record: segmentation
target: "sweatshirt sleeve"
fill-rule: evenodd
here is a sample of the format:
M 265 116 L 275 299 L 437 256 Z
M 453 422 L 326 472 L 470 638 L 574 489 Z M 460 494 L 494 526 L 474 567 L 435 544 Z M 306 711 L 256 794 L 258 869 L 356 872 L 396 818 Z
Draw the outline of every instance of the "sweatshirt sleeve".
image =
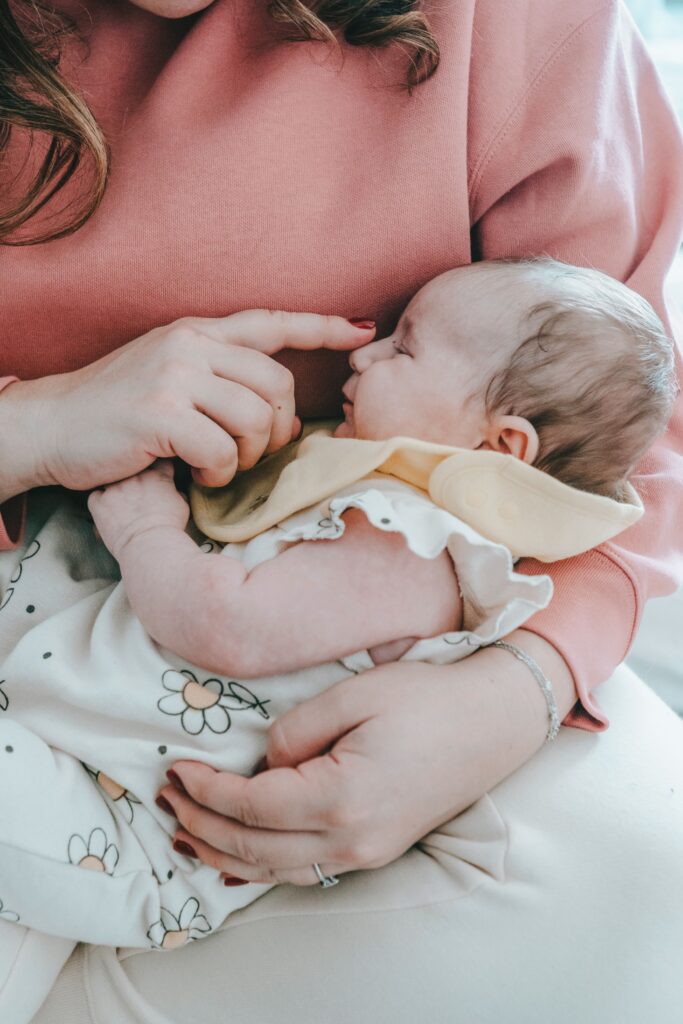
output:
M 0 506 L 0 551 L 14 549 L 20 544 L 24 531 L 26 515 L 26 496 L 22 494 L 9 499 Z M 19 379 L 14 376 L 0 377 L 0 392 L 11 383 Z
M 501 75 L 490 75 L 491 63 L 472 84 L 470 143 L 470 193 L 473 259 L 548 254 L 565 262 L 597 268 L 628 284 L 651 302 L 675 339 L 677 377 L 683 379 L 680 343 L 683 335 L 671 302 L 666 301 L 664 281 L 681 240 L 683 220 L 683 146 L 676 119 L 640 37 L 624 6 L 614 0 L 608 3 L 527 0 L 527 18 L 498 42 L 499 51 L 507 54 Z M 683 507 L 683 397 L 681 393 L 668 430 L 641 463 L 631 480 L 643 499 L 646 513 L 640 522 L 610 542 L 582 556 L 546 566 L 527 559 L 519 564 L 519 572 L 551 574 L 556 589 L 552 603 L 524 626 L 551 642 L 572 669 L 580 700 L 564 723 L 599 732 L 609 724 L 591 692 L 625 657 L 634 638 L 646 599 L 670 593 L 683 581 L 683 537 L 678 510 Z M 543 43 L 534 50 L 534 25 Z

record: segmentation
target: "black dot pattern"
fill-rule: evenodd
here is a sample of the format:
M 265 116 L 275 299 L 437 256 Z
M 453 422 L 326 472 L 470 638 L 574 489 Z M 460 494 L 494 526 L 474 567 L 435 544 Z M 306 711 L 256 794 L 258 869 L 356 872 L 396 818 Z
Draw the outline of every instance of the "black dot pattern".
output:
M 167 879 L 170 880 L 172 879 L 173 875 L 173 871 L 171 870 L 170 869 L 167 873 Z
M 49 651 L 44 653 L 43 654 L 42 656 L 44 660 L 48 659 L 52 656 L 52 652 Z
M 6 747 L 5 745 L 5 751 L 8 753 L 12 753 L 14 749 L 11 745 L 7 745 Z
M 34 612 L 35 611 L 35 607 L 33 604 L 29 604 L 26 608 L 26 612 L 30 614 Z
M 158 750 L 159 754 L 164 755 L 167 753 L 167 746 L 165 745 L 159 745 Z
M 380 521 L 381 523 L 385 525 L 389 525 L 391 521 L 389 518 L 382 518 Z

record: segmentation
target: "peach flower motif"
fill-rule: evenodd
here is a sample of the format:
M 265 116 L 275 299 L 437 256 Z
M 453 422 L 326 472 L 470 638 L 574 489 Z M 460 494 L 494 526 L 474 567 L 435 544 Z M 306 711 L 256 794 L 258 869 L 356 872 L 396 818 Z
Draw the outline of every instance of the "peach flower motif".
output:
M 231 727 L 231 712 L 253 709 L 266 720 L 270 717 L 265 707 L 269 701 L 260 699 L 243 684 L 233 680 L 226 683 L 217 678 L 210 678 L 200 683 L 191 670 L 168 669 L 162 675 L 162 685 L 169 693 L 157 702 L 158 709 L 169 716 L 180 716 L 182 728 L 191 735 L 198 735 L 206 727 L 216 734 L 226 733 Z
M 100 828 L 95 828 L 91 832 L 87 841 L 78 834 L 74 834 L 70 837 L 68 845 L 68 855 L 70 863 L 85 869 L 109 874 L 112 875 L 119 859 L 119 853 L 117 847 L 113 844 L 108 844 L 106 833 Z
M 121 813 L 125 820 L 130 824 L 134 818 L 134 805 L 142 802 L 128 790 L 103 772 L 84 764 L 85 769 Z
M 151 926 L 147 934 L 154 948 L 169 950 L 177 949 L 211 931 L 211 927 L 205 916 L 198 913 L 199 903 L 196 898 L 192 897 L 186 900 L 177 917 L 165 908 L 161 908 L 160 919 Z

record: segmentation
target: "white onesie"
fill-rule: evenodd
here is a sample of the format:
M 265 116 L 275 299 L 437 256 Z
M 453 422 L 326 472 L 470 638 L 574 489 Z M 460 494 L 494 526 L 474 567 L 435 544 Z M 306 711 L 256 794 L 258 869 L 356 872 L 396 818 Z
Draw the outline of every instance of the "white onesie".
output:
M 82 496 L 49 489 L 32 492 L 25 540 L 20 550 L 0 553 L 0 822 L 0 917 L 49 933 L 92 943 L 171 949 L 210 933 L 234 910 L 256 899 L 271 886 L 224 887 L 217 871 L 176 853 L 170 844 L 177 823 L 154 804 L 167 770 L 177 759 L 198 759 L 215 767 L 250 775 L 265 752 L 267 729 L 276 717 L 341 680 L 373 666 L 367 651 L 352 652 L 341 660 L 286 674 L 243 682 L 203 670 L 154 643 L 131 611 L 116 563 L 96 536 Z M 331 501 L 312 506 L 246 542 L 222 546 L 205 538 L 192 523 L 187 530 L 212 558 L 230 554 L 250 569 L 300 540 L 335 539 L 345 531 L 341 513 L 350 506 L 361 509 L 377 529 L 401 532 L 414 553 L 431 559 L 447 548 L 453 559 L 463 597 L 464 630 L 417 642 L 400 660 L 450 663 L 510 632 L 550 601 L 552 585 L 548 577 L 516 575 L 509 550 L 488 540 L 411 486 L 384 474 L 374 473 L 338 492 Z

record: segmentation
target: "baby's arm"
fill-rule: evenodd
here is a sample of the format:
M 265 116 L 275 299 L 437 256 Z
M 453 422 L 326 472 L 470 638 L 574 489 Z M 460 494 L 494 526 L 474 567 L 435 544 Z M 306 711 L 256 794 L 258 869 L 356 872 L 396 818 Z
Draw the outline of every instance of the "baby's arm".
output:
M 460 627 L 461 600 L 451 558 L 445 551 L 431 561 L 412 554 L 400 534 L 376 530 L 359 510 L 351 509 L 344 516 L 346 531 L 340 539 L 301 542 L 249 572 L 240 563 L 226 555 L 203 553 L 184 531 L 188 510 L 183 500 L 185 523 L 166 521 L 155 509 L 152 480 L 143 499 L 145 474 L 112 487 L 89 503 L 103 540 L 120 563 L 123 582 L 131 605 L 152 638 L 175 653 L 214 672 L 246 678 L 293 670 L 338 658 L 358 650 L 382 646 L 406 638 L 423 638 Z M 125 495 L 138 480 L 138 528 Z M 116 522 L 116 531 L 107 528 L 106 518 Z

